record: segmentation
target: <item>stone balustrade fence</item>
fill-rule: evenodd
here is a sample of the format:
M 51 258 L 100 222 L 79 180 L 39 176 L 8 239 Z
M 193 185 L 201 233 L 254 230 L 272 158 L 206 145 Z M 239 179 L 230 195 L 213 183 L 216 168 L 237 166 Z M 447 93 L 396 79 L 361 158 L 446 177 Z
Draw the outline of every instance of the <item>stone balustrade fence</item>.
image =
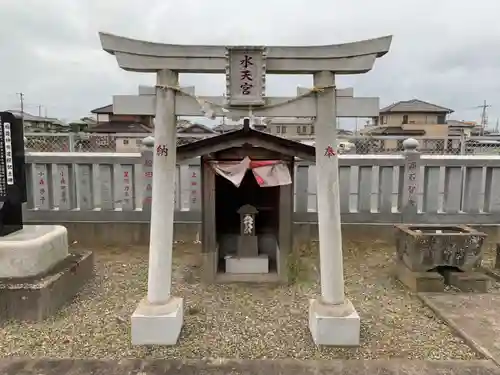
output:
M 500 223 L 500 155 L 434 155 L 422 154 L 414 149 L 407 149 L 404 153 L 389 155 L 364 155 L 346 154 L 339 157 L 341 219 L 346 223 L 386 224 L 403 222 L 412 223 L 459 223 L 491 225 Z M 28 201 L 25 208 L 26 222 L 132 222 L 139 223 L 149 221 L 151 205 L 153 152 L 151 147 L 144 146 L 140 153 L 39 152 L 28 152 L 26 157 L 27 163 Z M 175 218 L 176 222 L 196 222 L 201 220 L 201 187 L 199 158 L 179 164 L 176 171 Z M 296 160 L 294 177 L 294 222 L 317 222 L 316 176 L 315 164 Z

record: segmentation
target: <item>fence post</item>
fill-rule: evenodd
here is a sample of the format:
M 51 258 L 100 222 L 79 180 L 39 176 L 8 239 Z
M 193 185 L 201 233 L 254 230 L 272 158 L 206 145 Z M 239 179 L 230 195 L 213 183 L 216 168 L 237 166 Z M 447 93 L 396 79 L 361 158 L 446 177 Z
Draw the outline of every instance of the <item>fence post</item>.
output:
M 154 139 L 151 135 L 142 139 L 142 144 L 143 146 L 141 150 L 142 162 L 143 183 L 142 185 L 143 189 L 142 196 L 142 210 L 150 213 L 151 211 L 152 194 L 153 168 L 153 157 Z
M 460 137 L 460 155 L 465 155 L 466 153 L 466 141 L 467 139 L 465 134 L 463 133 L 465 132 L 461 132 Z
M 68 136 L 68 151 L 71 152 L 75 152 L 75 134 L 71 132 Z
M 403 143 L 405 161 L 403 181 L 402 202 L 402 223 L 415 223 L 418 211 L 417 204 L 417 195 L 419 190 L 420 176 L 420 153 L 417 149 L 420 143 L 416 139 L 412 138 L 408 138 Z

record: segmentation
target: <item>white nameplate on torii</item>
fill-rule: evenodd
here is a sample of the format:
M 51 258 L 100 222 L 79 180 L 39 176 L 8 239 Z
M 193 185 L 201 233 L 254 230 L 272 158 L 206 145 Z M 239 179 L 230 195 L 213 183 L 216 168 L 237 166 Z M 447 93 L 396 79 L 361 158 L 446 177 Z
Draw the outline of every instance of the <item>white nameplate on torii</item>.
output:
M 229 106 L 251 106 L 253 107 L 265 105 L 266 58 L 266 49 L 263 47 L 226 47 L 226 54 L 227 63 L 226 70 L 226 97 Z
M 113 95 L 113 109 L 115 114 L 122 115 L 155 115 L 156 99 L 154 93 L 156 89 L 143 86 L 139 88 L 140 95 Z M 379 98 L 353 98 L 353 88 L 337 89 L 337 117 L 358 117 L 362 118 L 379 116 Z M 286 104 L 268 108 L 253 108 L 253 115 L 259 117 L 316 117 L 316 100 L 314 95 L 309 95 Z M 199 102 L 193 97 L 179 93 L 176 98 L 176 116 L 204 116 Z M 199 97 L 198 100 L 219 104 L 213 107 L 216 116 L 228 116 L 227 112 L 222 110 L 221 106 L 227 104 L 227 98 L 220 96 L 213 97 Z M 266 97 L 266 104 L 271 105 L 285 102 L 294 98 L 288 97 Z M 247 109 L 230 108 L 231 114 L 241 117 L 249 116 Z M 194 87 L 180 88 L 190 95 L 194 95 Z M 298 94 L 302 95 L 310 90 L 305 88 L 298 88 Z

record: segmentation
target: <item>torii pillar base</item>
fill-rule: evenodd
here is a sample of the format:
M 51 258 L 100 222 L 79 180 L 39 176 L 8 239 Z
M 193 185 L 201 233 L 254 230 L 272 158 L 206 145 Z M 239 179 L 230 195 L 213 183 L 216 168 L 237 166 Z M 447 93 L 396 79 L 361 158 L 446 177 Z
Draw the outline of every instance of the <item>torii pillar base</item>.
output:
M 316 345 L 347 347 L 360 346 L 360 317 L 350 301 L 346 299 L 343 305 L 334 305 L 324 304 L 319 300 L 311 299 L 309 309 L 309 327 L 313 340 Z
M 131 317 L 131 337 L 132 345 L 162 345 L 169 346 L 176 345 L 183 325 L 183 298 L 171 297 L 170 300 L 163 304 L 152 304 L 148 302 L 146 298 L 141 301 Z

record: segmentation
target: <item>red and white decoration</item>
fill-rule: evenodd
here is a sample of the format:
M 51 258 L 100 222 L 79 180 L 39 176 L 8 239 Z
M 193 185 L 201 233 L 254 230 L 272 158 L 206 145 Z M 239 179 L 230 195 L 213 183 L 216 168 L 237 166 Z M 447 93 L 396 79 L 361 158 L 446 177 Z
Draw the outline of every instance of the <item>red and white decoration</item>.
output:
M 287 166 L 284 162 L 277 160 L 263 160 L 253 161 L 246 157 L 241 161 L 215 161 L 210 163 L 215 172 L 232 182 L 237 187 L 239 187 L 248 169 L 251 169 L 260 187 L 269 187 L 287 185 L 292 183 L 290 172 Z

